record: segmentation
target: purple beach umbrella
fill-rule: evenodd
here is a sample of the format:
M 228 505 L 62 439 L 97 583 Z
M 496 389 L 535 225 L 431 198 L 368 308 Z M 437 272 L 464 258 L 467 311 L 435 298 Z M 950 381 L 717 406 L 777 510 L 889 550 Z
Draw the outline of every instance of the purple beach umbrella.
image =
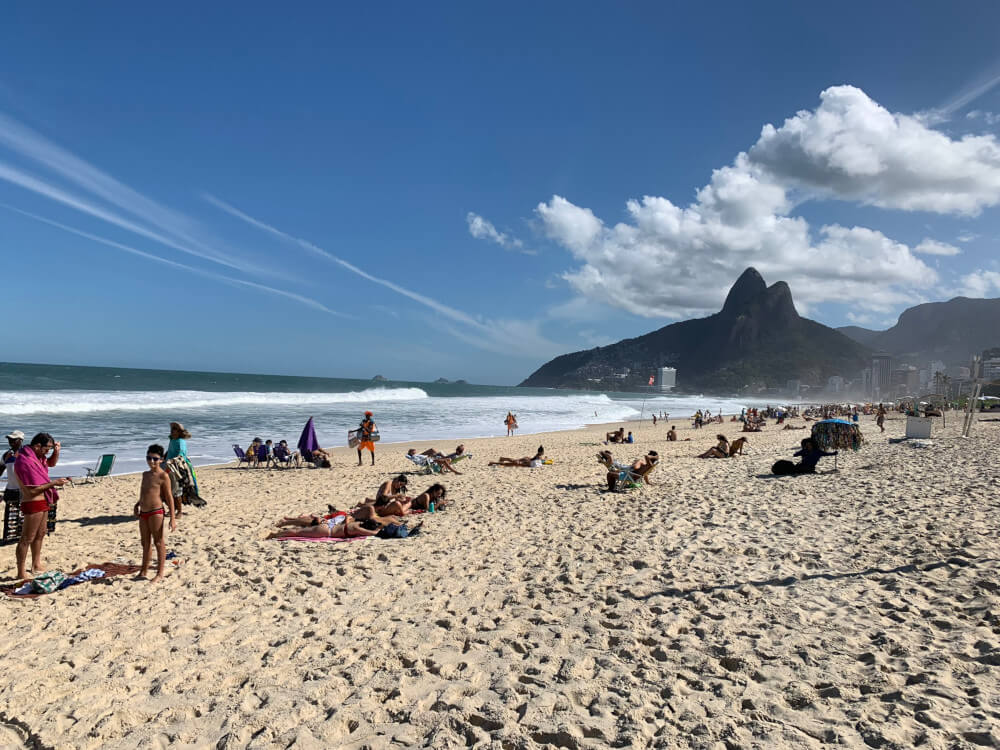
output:
M 298 447 L 303 456 L 310 456 L 319 446 L 312 417 L 310 417 L 305 426 L 298 441 Z

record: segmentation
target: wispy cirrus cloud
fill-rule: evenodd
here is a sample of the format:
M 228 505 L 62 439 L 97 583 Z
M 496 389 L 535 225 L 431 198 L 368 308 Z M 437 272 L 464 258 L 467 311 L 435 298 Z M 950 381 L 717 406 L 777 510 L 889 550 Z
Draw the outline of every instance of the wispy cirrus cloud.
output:
M 239 273 L 265 277 L 272 284 L 265 284 L 201 268 L 147 252 L 126 243 L 113 240 L 9 205 L 5 207 L 30 218 L 90 240 L 182 270 L 231 285 L 285 298 L 329 314 L 348 317 L 313 298 L 273 285 L 274 280 L 289 280 L 287 274 L 269 265 L 257 265 L 244 252 L 234 253 L 198 221 L 146 196 L 8 116 L 0 112 L 0 153 L 6 152 L 24 164 L 32 164 L 47 177 L 0 160 L 0 180 L 111 226 L 200 260 L 221 266 Z
M 387 279 L 376 276 L 313 243 L 279 229 L 248 214 L 216 196 L 207 193 L 202 195 L 206 201 L 232 216 L 286 242 L 297 245 L 317 257 L 322 258 L 372 283 L 379 285 L 432 310 L 450 322 L 443 327 L 451 335 L 475 347 L 503 354 L 518 354 L 530 356 L 549 356 L 562 350 L 562 346 L 546 339 L 541 332 L 538 322 L 502 319 L 494 320 L 479 320 L 464 312 L 423 294 L 416 292 Z
M 312 298 L 285 290 L 254 282 L 229 276 L 205 269 L 199 268 L 144 251 L 127 244 L 118 242 L 32 213 L 7 204 L 0 203 L 0 207 L 60 230 L 156 263 L 235 286 L 247 288 L 292 300 L 309 307 L 334 316 L 355 319 L 355 317 L 332 309 Z
M 536 251 L 524 248 L 523 241 L 507 233 L 497 230 L 494 224 L 480 215 L 473 212 L 468 212 L 466 219 L 469 231 L 473 238 L 491 241 L 505 249 L 529 255 L 535 255 Z

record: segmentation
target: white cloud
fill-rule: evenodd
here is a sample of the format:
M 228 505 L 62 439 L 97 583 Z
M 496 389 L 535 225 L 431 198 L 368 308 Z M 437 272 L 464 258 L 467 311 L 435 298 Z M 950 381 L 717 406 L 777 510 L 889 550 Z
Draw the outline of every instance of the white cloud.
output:
M 205 200 L 231 215 L 278 238 L 296 245 L 373 283 L 379 285 L 432 310 L 444 318 L 439 324 L 448 333 L 478 348 L 503 354 L 527 357 L 550 357 L 566 348 L 548 340 L 542 335 L 538 321 L 506 320 L 479 320 L 464 312 L 423 294 L 408 289 L 390 280 L 378 277 L 308 241 L 287 233 L 249 215 L 219 198 L 205 194 Z
M 975 110 L 971 110 L 966 114 L 966 118 L 970 120 L 981 120 L 988 125 L 992 126 L 1000 123 L 1000 115 L 989 111 Z
M 766 170 L 786 186 L 800 188 L 810 195 L 862 202 L 880 207 L 950 214 L 977 215 L 983 208 L 1000 204 L 1000 147 L 994 135 L 967 135 L 957 140 L 927 126 L 926 122 L 915 116 L 889 112 L 853 86 L 834 86 L 821 93 L 821 105 L 814 111 L 800 111 L 777 128 L 766 124 L 757 143 L 747 152 L 750 162 Z
M 834 224 L 815 227 L 793 213 L 797 204 L 812 199 L 835 199 L 898 209 L 969 215 L 1000 202 L 1000 145 L 993 136 L 968 136 L 957 140 L 932 129 L 916 116 L 889 113 L 856 87 L 840 86 L 824 90 L 817 110 L 799 112 L 779 127 L 767 125 L 749 152 L 738 154 L 731 165 L 717 169 L 691 205 L 679 206 L 664 197 L 648 196 L 626 201 L 627 219 L 610 227 L 588 209 L 557 195 L 535 208 L 545 234 L 567 249 L 580 264 L 562 275 L 580 295 L 644 316 L 673 318 L 718 310 L 730 285 L 747 266 L 755 266 L 768 280 L 789 282 L 800 310 L 824 302 L 848 303 L 857 309 L 887 313 L 900 305 L 922 300 L 939 282 L 938 274 L 917 255 L 953 256 L 961 251 L 955 246 L 927 238 L 913 249 L 872 228 Z
M 338 317 L 354 319 L 354 317 L 331 309 L 315 299 L 289 291 L 229 276 L 184 264 L 161 256 L 146 252 L 137 248 L 57 222 L 5 204 L 0 204 L 4 208 L 63 231 L 153 262 L 196 275 L 222 282 L 229 285 L 247 288 L 292 300 L 316 310 Z
M 483 217 L 473 212 L 469 212 L 466 218 L 470 234 L 475 238 L 489 240 L 509 250 L 515 250 L 525 254 L 534 255 L 536 251 L 524 249 L 523 242 L 507 233 L 498 231 L 492 223 Z
M 958 254 L 962 251 L 956 246 L 934 240 L 929 238 L 926 238 L 913 248 L 914 253 L 929 255 L 946 256 L 953 256 Z
M 244 256 L 219 249 L 219 241 L 209 236 L 198 222 L 150 199 L 68 151 L 0 112 L 0 145 L 19 157 L 33 162 L 84 191 L 90 198 L 77 196 L 42 178 L 0 163 L 0 179 L 136 234 L 187 254 L 236 270 L 253 272 L 274 278 L 272 269 L 256 266 Z M 96 203 L 101 202 L 116 208 L 111 210 Z M 121 212 L 131 215 L 131 219 L 123 216 Z
M 962 296 L 977 298 L 994 297 L 1000 295 L 1000 272 L 978 269 L 961 277 L 955 294 Z
M 956 241 L 963 243 L 968 243 L 973 241 L 977 239 L 982 235 L 968 231 L 963 231 L 956 237 Z

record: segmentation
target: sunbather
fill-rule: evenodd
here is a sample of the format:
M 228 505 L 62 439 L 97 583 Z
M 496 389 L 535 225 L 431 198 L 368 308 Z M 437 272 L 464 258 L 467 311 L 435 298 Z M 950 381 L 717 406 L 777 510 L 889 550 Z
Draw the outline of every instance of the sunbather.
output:
M 411 499 L 405 495 L 407 476 L 402 474 L 395 478 L 382 483 L 378 489 L 374 499 L 366 498 L 363 506 L 355 511 L 354 515 L 360 520 L 376 515 L 382 516 L 389 515 L 405 515 L 410 508 Z
M 606 433 L 605 443 L 621 443 L 625 442 L 625 429 L 623 427 L 616 431 Z
M 536 454 L 532 457 L 524 457 L 516 459 L 515 458 L 501 457 L 496 461 L 492 461 L 487 464 L 490 466 L 518 467 L 527 467 L 532 468 L 541 466 L 544 460 L 544 446 L 539 446 Z
M 599 459 L 608 469 L 607 478 L 608 491 L 615 491 L 618 481 L 626 481 L 630 480 L 634 482 L 642 481 L 651 485 L 648 475 L 657 464 L 659 460 L 658 453 L 651 450 L 644 456 L 637 459 L 630 464 L 623 464 L 613 461 L 610 451 L 603 451 L 597 455 Z
M 308 538 L 346 538 L 376 535 L 385 523 L 397 523 L 402 520 L 394 517 L 378 517 L 378 521 L 373 518 L 375 528 L 366 528 L 353 515 L 342 513 L 325 518 L 314 525 L 309 525 L 304 527 L 296 525 L 292 528 L 288 528 L 272 532 L 264 539 L 278 539 L 291 537 Z
M 446 493 L 446 488 L 439 483 L 435 483 L 424 492 L 412 499 L 411 504 L 411 508 L 415 510 L 429 510 L 432 502 L 435 506 L 435 510 L 444 510 L 449 504 L 444 500 Z
M 725 458 L 729 456 L 729 444 L 727 439 L 723 434 L 718 434 L 717 437 L 718 443 L 697 457 L 701 458 Z
M 407 455 L 411 457 L 420 455 L 426 457 L 427 462 L 432 462 L 440 467 L 444 470 L 457 474 L 462 474 L 453 467 L 451 459 L 431 449 L 422 453 L 418 454 L 414 448 L 410 448 Z

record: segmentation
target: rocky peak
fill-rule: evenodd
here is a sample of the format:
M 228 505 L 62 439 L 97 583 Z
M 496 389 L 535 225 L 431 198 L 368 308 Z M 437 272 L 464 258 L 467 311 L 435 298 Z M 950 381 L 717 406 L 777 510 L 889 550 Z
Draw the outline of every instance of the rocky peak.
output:
M 752 267 L 748 267 L 737 280 L 728 293 L 726 300 L 721 312 L 725 315 L 738 315 L 744 313 L 748 307 L 760 298 L 767 290 L 766 283 L 758 271 Z

